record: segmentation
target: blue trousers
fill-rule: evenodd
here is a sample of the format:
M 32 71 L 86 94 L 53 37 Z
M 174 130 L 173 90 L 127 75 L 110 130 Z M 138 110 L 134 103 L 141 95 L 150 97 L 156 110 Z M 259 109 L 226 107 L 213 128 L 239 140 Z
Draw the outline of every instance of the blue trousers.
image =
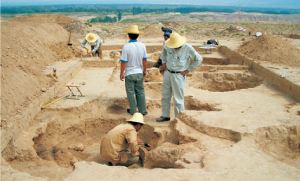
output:
M 144 87 L 143 78 L 143 74 L 132 74 L 134 75 L 129 75 L 125 77 L 125 84 L 127 96 L 130 108 L 130 113 L 133 114 L 136 112 L 136 107 L 138 107 L 139 112 L 143 114 L 146 113 L 146 103 Z M 136 97 L 136 101 L 135 99 Z

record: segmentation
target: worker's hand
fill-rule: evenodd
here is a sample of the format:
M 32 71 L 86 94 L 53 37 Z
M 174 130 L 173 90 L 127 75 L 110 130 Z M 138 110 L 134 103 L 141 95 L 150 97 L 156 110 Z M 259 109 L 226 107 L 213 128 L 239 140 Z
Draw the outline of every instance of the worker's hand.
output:
M 140 155 L 139 151 L 137 151 L 133 154 L 136 156 L 139 156 Z
M 167 69 L 166 63 L 165 62 L 162 66 L 163 70 L 164 71 L 168 70 Z
M 179 73 L 182 75 L 183 76 L 189 73 L 189 70 L 185 70 L 185 71 Z
M 124 73 L 120 73 L 120 80 L 123 81 L 124 81 Z
M 92 51 L 89 51 L 88 53 L 89 55 L 92 54 Z
M 143 76 L 146 77 L 146 72 L 148 71 L 144 70 L 143 72 Z
M 144 144 L 143 141 L 139 140 L 137 140 L 137 144 L 139 145 L 143 145 Z

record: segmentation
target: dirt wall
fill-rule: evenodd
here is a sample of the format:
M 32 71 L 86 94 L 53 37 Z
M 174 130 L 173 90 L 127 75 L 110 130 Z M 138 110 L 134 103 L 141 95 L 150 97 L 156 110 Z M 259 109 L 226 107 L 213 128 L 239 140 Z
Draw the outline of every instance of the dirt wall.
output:
M 284 78 L 280 75 L 275 73 L 275 72 L 259 63 L 251 59 L 247 58 L 236 52 L 231 50 L 227 47 L 223 46 L 220 46 L 219 49 L 220 53 L 224 54 L 229 60 L 230 65 L 231 64 L 248 65 L 253 71 L 259 75 L 264 77 L 264 78 L 269 84 L 283 92 L 287 94 L 293 98 L 297 101 L 300 101 L 300 86 L 293 82 L 285 78 Z
M 41 111 L 41 107 L 48 103 L 52 101 L 55 96 L 56 98 L 58 91 L 60 91 L 77 73 L 82 67 L 82 62 L 80 61 L 75 61 L 73 65 L 75 65 L 73 67 L 69 67 L 68 71 L 63 74 L 64 75 L 59 75 L 60 79 L 61 80 L 57 82 L 50 88 L 40 96 L 36 99 L 29 103 L 29 105 L 24 108 L 21 113 L 17 115 L 9 118 L 5 124 L 2 123 L 1 136 L 1 152 L 5 149 L 7 145 L 13 138 L 18 137 L 18 133 L 19 133 L 30 124 L 31 120 L 33 120 L 36 115 L 37 114 Z

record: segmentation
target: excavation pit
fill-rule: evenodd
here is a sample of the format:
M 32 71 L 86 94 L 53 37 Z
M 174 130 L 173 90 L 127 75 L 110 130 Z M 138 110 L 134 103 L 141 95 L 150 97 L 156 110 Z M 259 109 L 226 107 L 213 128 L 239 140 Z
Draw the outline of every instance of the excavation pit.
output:
M 199 89 L 210 90 L 208 91 L 217 92 L 224 92 L 237 90 L 244 89 L 253 88 L 260 85 L 262 83 L 262 79 L 254 74 L 249 72 L 229 71 L 225 72 L 220 71 L 216 72 L 196 72 L 193 74 L 189 83 L 189 86 Z
M 255 131 L 255 141 L 259 148 L 272 157 L 280 161 L 297 168 L 300 168 L 300 161 L 299 163 L 300 156 L 299 152 L 300 140 L 300 126 L 287 126 L 284 125 L 280 126 L 276 126 L 270 127 L 260 128 Z
M 42 167 L 48 167 L 53 164 L 63 168 L 59 174 L 63 175 L 66 169 L 70 172 L 75 163 L 82 161 L 93 162 L 104 165 L 108 164 L 100 157 L 100 146 L 101 140 L 106 133 L 117 125 L 124 123 L 128 120 L 128 115 L 126 118 L 122 115 L 127 115 L 123 106 L 127 103 L 125 99 L 116 99 L 111 101 L 115 104 L 109 104 L 107 108 L 100 104 L 106 100 L 93 101 L 77 108 L 63 109 L 47 109 L 40 113 L 36 121 L 44 123 L 48 122 L 45 128 L 36 128 L 36 136 L 31 138 L 35 154 L 29 152 L 30 148 L 25 149 L 20 147 L 23 151 L 21 152 L 11 151 L 18 147 L 13 142 L 3 151 L 3 157 L 16 169 L 38 176 L 41 174 L 48 175 L 43 171 L 33 171 L 26 168 L 19 167 L 20 160 L 25 160 L 34 165 L 36 164 Z M 138 133 L 138 138 L 149 145 L 151 149 L 143 147 L 148 150 L 145 164 L 145 168 L 186 168 L 193 167 L 200 164 L 196 163 L 191 164 L 185 161 L 189 155 L 194 155 L 193 158 L 201 159 L 198 154 L 202 155 L 204 151 L 193 145 L 200 137 L 196 135 L 201 133 L 188 126 L 179 120 L 177 119 L 171 121 L 168 126 L 159 127 L 148 125 L 144 126 Z M 190 97 L 186 97 L 187 107 L 200 106 L 199 108 L 191 108 L 194 110 L 204 109 L 209 111 L 217 109 L 212 106 L 202 104 Z M 110 116 L 103 118 L 103 110 L 107 111 L 111 110 Z M 116 105 L 120 105 L 120 112 L 123 110 L 122 114 L 114 111 Z M 229 141 L 226 147 L 228 147 L 235 142 Z M 28 155 L 22 155 L 22 152 L 28 152 Z M 223 140 L 216 140 L 220 145 Z M 162 158 L 157 154 L 163 153 Z M 154 105 L 150 100 L 149 104 Z M 12 152 L 16 155 L 11 155 Z M 120 116 L 113 116 L 118 114 Z M 68 115 L 65 114 L 67 111 Z M 204 166 L 198 167 L 203 168 Z
M 48 161 L 54 162 L 60 166 L 65 167 L 72 167 L 76 162 L 85 160 L 89 161 L 93 161 L 97 162 L 101 164 L 106 164 L 106 162 L 100 158 L 100 152 L 99 154 L 101 140 L 106 133 L 114 127 L 118 125 L 126 122 L 126 118 L 116 119 L 103 119 L 99 118 L 99 119 L 90 120 L 86 120 L 79 124 L 74 125 L 70 127 L 65 130 L 61 130 L 59 127 L 55 127 L 55 124 L 49 124 L 46 132 L 38 135 L 37 137 L 33 138 L 34 146 L 33 146 L 36 151 L 37 155 L 42 159 Z M 155 143 L 150 140 L 153 136 L 153 132 L 154 128 L 148 125 L 141 129 L 138 133 L 138 137 L 145 143 L 150 142 Z
M 218 104 L 214 103 L 212 103 L 202 102 L 194 98 L 192 97 L 194 96 L 185 96 L 185 110 L 189 110 L 204 111 L 222 111 L 220 110 L 222 109 L 218 108 Z

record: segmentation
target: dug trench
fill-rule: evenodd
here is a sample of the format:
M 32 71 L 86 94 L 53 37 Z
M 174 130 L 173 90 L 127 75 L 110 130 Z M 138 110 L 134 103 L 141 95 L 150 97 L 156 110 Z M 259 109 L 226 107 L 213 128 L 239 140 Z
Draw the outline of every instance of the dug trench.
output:
M 200 98 L 193 93 L 200 90 L 204 97 L 212 92 L 221 93 L 248 90 L 261 86 L 263 82 L 262 78 L 251 72 L 247 66 L 230 65 L 224 61 L 206 59 L 205 64 L 198 68 L 194 73 L 187 76 L 188 91 L 185 97 L 185 106 L 186 110 L 181 112 L 177 117 L 168 122 L 161 124 L 156 123 L 153 118 L 158 117 L 161 109 L 161 100 L 162 76 L 159 69 L 150 68 L 157 56 L 154 52 L 152 64 L 150 61 L 147 71 L 148 75 L 145 79 L 145 89 L 147 101 L 147 108 L 149 115 L 145 116 L 147 124 L 138 133 L 138 138 L 150 146 L 142 148 L 146 154 L 144 168 L 150 169 L 157 168 L 198 169 L 210 169 L 217 159 L 221 157 L 217 150 L 226 151 L 235 149 L 241 145 L 248 141 L 255 145 L 253 149 L 263 151 L 266 155 L 296 168 L 300 168 L 298 161 L 300 157 L 297 149 L 300 127 L 291 125 L 281 126 L 267 126 L 244 131 L 244 128 L 237 128 L 223 125 L 223 115 L 228 113 L 228 105 L 205 98 Z M 100 156 L 100 145 L 102 137 L 110 130 L 117 125 L 126 122 L 128 115 L 125 116 L 128 103 L 126 97 L 122 97 L 111 99 L 102 97 L 85 103 L 81 106 L 68 108 L 50 108 L 41 111 L 31 123 L 30 127 L 22 131 L 16 139 L 12 139 L 2 153 L 3 157 L 16 170 L 38 177 L 46 177 L 52 180 L 60 180 L 67 177 L 72 172 L 78 162 L 94 162 L 101 165 L 108 165 Z M 110 78 L 110 83 L 116 83 L 119 68 L 117 64 Z M 292 105 L 288 111 L 296 111 Z M 252 111 L 250 106 L 243 112 Z M 109 66 L 116 65 L 109 62 Z M 107 67 L 103 64 L 102 63 L 101 67 Z M 240 152 L 247 152 L 245 149 Z M 138 167 L 128 167 L 133 169 Z
M 126 122 L 126 118 L 122 117 L 116 118 L 113 113 L 104 117 L 103 112 L 114 107 L 117 102 L 113 101 L 112 104 L 107 107 L 100 106 L 103 100 L 95 100 L 77 108 L 63 109 L 47 109 L 38 114 L 35 120 L 33 120 L 33 124 L 36 129 L 35 132 L 28 135 L 32 130 L 26 130 L 20 137 L 23 143 L 26 143 L 26 147 L 19 148 L 19 143 L 15 142 L 10 142 L 9 146 L 4 150 L 3 155 L 6 160 L 10 162 L 11 166 L 20 171 L 27 172 L 35 176 L 48 176 L 47 172 L 40 169 L 32 169 L 32 167 L 25 167 L 19 162 L 31 162 L 32 164 L 36 163 L 36 166 L 48 166 L 55 164 L 62 168 L 61 172 L 68 174 L 76 162 L 81 161 L 93 161 L 102 164 L 107 164 L 100 156 L 100 145 L 101 139 L 110 129 L 119 124 Z M 146 150 L 149 156 L 146 157 L 145 168 L 152 168 L 156 167 L 167 168 L 174 168 L 179 167 L 175 162 L 181 158 L 185 153 L 194 152 L 202 152 L 204 151 L 190 143 L 198 142 L 196 137 L 191 137 L 185 133 L 187 130 L 195 132 L 192 128 L 186 126 L 178 119 L 174 119 L 170 125 L 165 127 L 156 128 L 150 125 L 145 126 L 138 132 L 138 136 L 143 142 L 148 144 L 152 151 Z M 164 151 L 165 156 L 171 156 L 170 160 L 162 160 L 156 156 L 156 150 L 159 146 L 159 151 Z M 187 103 L 187 107 L 195 107 L 194 102 L 191 98 Z M 200 109 L 214 109 L 213 106 L 207 105 L 198 108 Z M 122 101 L 127 104 L 126 98 Z M 70 113 L 72 116 L 67 115 L 66 112 Z M 227 144 L 234 142 L 229 140 Z M 174 155 L 174 151 L 179 153 Z M 98 110 L 96 112 L 90 110 Z M 64 174 L 56 174 L 60 176 Z
M 100 105 L 103 100 L 95 100 L 77 108 L 50 110 L 46 110 L 40 113 L 33 122 L 37 129 L 36 129 L 33 137 L 28 136 L 31 130 L 27 130 L 21 137 L 23 142 L 27 147 L 17 148 L 21 145 L 12 141 L 3 153 L 4 158 L 9 162 L 14 169 L 39 177 L 48 177 L 55 180 L 65 177 L 72 172 L 75 163 L 80 161 L 95 162 L 99 164 L 108 164 L 100 157 L 100 145 L 101 139 L 110 129 L 119 124 L 126 122 L 126 118 L 121 116 L 116 118 L 114 113 L 103 116 L 107 108 Z M 218 127 L 213 127 L 202 123 L 199 127 L 193 118 L 188 116 L 185 112 L 181 112 L 178 117 L 172 120 L 168 125 L 162 126 L 157 126 L 145 125 L 138 133 L 138 138 L 150 146 L 141 148 L 146 152 L 146 158 L 144 163 L 144 167 L 149 169 L 156 168 L 171 168 L 202 169 L 211 161 L 211 154 L 214 150 L 229 149 L 241 141 L 243 137 L 252 139 L 257 143 L 257 148 L 262 150 L 271 156 L 283 162 L 294 166 L 300 168 L 299 162 L 296 162 L 300 155 L 297 151 L 297 130 L 299 132 L 300 127 L 290 126 L 278 126 L 262 128 L 257 129 L 253 134 L 244 134 L 231 130 Z M 187 106 L 187 111 L 197 111 L 201 112 L 214 111 L 223 111 L 217 108 L 217 105 L 201 104 L 190 97 L 186 97 Z M 56 170 L 56 175 L 50 172 Z M 74 116 L 65 115 L 67 112 Z M 42 122 L 48 122 L 45 126 Z M 116 105 L 111 105 L 108 107 L 113 107 Z M 23 167 L 25 163 L 28 167 Z M 122 100 L 126 103 L 126 99 Z

